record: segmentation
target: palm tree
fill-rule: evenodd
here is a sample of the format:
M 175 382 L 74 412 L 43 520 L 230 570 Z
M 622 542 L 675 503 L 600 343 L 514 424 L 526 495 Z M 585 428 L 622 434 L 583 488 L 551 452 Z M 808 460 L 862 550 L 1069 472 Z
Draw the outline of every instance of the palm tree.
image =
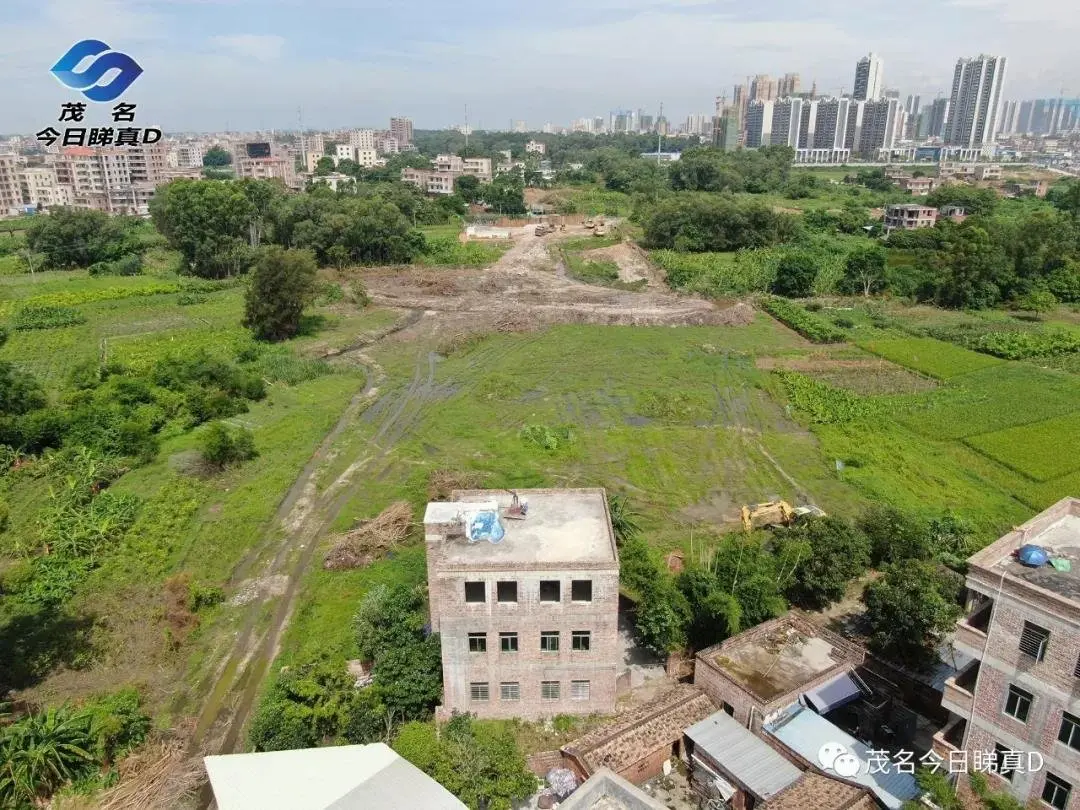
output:
M 637 520 L 638 516 L 631 508 L 626 497 L 618 494 L 608 494 L 608 507 L 612 525 L 617 544 L 621 546 L 627 541 L 638 535 L 640 528 Z
M 64 784 L 85 772 L 94 762 L 90 749 L 93 744 L 88 718 L 65 705 L 27 716 L 0 731 L 0 805 L 19 807 L 33 804 L 37 798 L 48 795 Z

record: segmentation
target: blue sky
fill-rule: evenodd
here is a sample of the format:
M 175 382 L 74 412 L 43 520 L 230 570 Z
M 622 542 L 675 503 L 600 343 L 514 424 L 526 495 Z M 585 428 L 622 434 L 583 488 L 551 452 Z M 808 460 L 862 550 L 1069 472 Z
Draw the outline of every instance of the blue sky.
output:
M 948 89 L 956 57 L 986 52 L 1008 56 L 1006 98 L 1056 94 L 1061 88 L 1080 96 L 1080 18 L 1073 0 L 909 0 L 860 4 L 846 0 L 731 2 L 724 0 L 550 0 L 536 3 L 475 0 L 0 0 L 0 132 L 36 130 L 55 119 L 59 103 L 78 97 L 51 78 L 47 70 L 75 41 L 93 37 L 133 56 L 146 70 L 124 97 L 139 104 L 141 124 L 156 123 L 169 130 L 293 128 L 301 105 L 307 127 L 385 125 L 390 115 L 408 115 L 421 127 L 437 128 L 461 122 L 465 103 L 475 126 L 504 127 L 517 118 L 538 129 L 545 121 L 561 124 L 621 107 L 654 110 L 662 100 L 671 119 L 711 112 L 714 98 L 746 74 L 799 72 L 806 88 L 815 77 L 821 93 L 851 87 L 855 60 L 871 49 L 884 58 L 886 85 L 929 98 Z

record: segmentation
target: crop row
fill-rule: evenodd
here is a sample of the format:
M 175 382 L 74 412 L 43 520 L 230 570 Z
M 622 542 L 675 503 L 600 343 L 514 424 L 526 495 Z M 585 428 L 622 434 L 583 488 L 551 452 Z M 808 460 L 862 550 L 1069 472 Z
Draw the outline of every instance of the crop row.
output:
M 800 305 L 783 298 L 770 296 L 763 299 L 761 305 L 765 311 L 809 340 L 816 343 L 835 343 L 844 341 L 846 337 L 845 333 L 820 317 L 813 314 Z
M 140 287 L 116 287 L 48 293 L 26 299 L 21 302 L 0 302 L 0 316 L 10 316 L 16 307 L 74 306 L 101 301 L 175 293 L 182 289 L 178 284 L 159 283 Z

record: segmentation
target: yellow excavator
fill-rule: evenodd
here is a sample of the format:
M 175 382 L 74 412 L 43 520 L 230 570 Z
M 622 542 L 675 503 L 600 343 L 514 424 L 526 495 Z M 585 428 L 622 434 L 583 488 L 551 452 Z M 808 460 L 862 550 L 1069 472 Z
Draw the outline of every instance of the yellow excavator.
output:
M 793 507 L 785 501 L 780 500 L 748 505 L 743 505 L 741 512 L 742 522 L 745 530 L 749 532 L 755 529 L 792 525 L 803 519 L 811 517 L 824 517 L 826 513 L 818 507 L 812 505 Z

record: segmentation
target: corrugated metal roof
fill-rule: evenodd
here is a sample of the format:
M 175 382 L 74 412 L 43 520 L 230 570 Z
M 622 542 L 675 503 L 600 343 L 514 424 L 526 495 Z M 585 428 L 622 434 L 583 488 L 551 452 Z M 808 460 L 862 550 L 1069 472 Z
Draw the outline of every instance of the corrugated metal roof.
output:
M 765 731 L 806 760 L 820 767 L 819 752 L 827 743 L 840 744 L 859 759 L 859 768 L 855 775 L 847 778 L 852 782 L 866 786 L 891 810 L 899 810 L 905 801 L 917 798 L 921 793 L 913 775 L 899 772 L 895 764 L 887 763 L 881 773 L 870 773 L 868 747 L 810 709 L 797 704 L 775 722 L 765 726 Z
M 845 672 L 817 688 L 804 693 L 804 700 L 820 714 L 825 714 L 832 710 L 845 705 L 862 696 L 862 692 L 849 673 Z
M 747 790 L 760 800 L 767 800 L 797 781 L 802 772 L 767 744 L 721 710 L 684 731 L 687 737 Z

